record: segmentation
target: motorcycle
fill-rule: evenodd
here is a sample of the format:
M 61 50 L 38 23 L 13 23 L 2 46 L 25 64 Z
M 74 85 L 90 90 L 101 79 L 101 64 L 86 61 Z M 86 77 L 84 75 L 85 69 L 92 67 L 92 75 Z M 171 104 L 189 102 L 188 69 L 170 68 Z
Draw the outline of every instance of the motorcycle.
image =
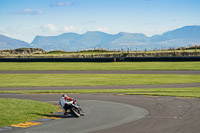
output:
M 76 117 L 79 117 L 84 115 L 84 114 L 79 104 L 75 101 L 66 101 L 65 104 L 64 109 L 65 107 L 65 110 Z

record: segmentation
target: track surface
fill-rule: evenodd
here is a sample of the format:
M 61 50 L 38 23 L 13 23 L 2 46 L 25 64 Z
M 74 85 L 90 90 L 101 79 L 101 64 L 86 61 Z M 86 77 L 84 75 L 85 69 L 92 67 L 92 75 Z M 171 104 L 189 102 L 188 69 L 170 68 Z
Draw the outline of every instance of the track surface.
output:
M 123 133 L 121 132 L 128 133 L 199 133 L 200 129 L 199 124 L 200 126 L 200 99 L 188 99 L 184 98 L 166 97 L 157 97 L 135 96 L 121 96 L 110 94 L 86 94 L 82 95 L 78 94 L 69 95 L 71 96 L 77 98 L 81 101 L 85 100 L 89 100 L 106 101 L 137 106 L 145 109 L 149 111 L 149 114 L 145 117 L 139 120 L 130 122 L 126 124 L 121 125 L 96 131 L 91 132 L 93 133 Z M 10 94 L 0 94 L 0 97 L 13 98 L 28 99 L 40 101 L 58 101 L 60 94 L 36 95 Z M 60 124 L 59 128 L 55 130 L 49 131 L 50 133 L 54 132 L 55 133 L 66 133 L 68 129 L 63 130 L 71 120 L 71 119 L 66 118 L 60 121 L 58 120 L 48 123 L 53 126 L 55 123 L 56 127 L 58 123 Z M 26 131 L 26 133 L 36 133 L 34 132 L 38 127 L 40 130 L 41 126 L 35 126 L 35 127 L 24 129 L 26 130 L 21 130 L 13 131 L 20 133 Z M 43 129 L 40 133 L 47 133 L 47 129 Z M 83 123 L 79 125 L 77 125 L 73 128 L 79 128 Z M 100 111 L 107 109 L 102 106 Z M 88 118 L 90 114 L 88 111 Z M 84 118 L 83 116 L 80 120 Z M 104 114 L 105 116 L 108 114 Z M 95 121 L 97 120 L 91 119 Z M 76 120 L 79 121 L 79 119 Z
M 92 100 L 83 100 L 79 102 L 83 107 L 86 113 L 86 116 L 78 119 L 70 116 L 64 118 L 56 121 L 50 122 L 45 123 L 45 124 L 25 129 L 26 130 L 13 130 L 9 132 L 20 133 L 27 133 L 27 132 L 31 133 L 46 132 L 50 132 L 50 133 L 54 132 L 65 133 L 63 132 L 83 133 L 87 133 L 89 132 L 103 129 L 121 125 L 121 124 L 128 123 L 142 118 L 149 113 L 145 110 L 144 109 L 129 105 L 125 104 L 109 102 Z M 61 116 L 62 113 L 58 113 L 57 116 Z M 53 103 L 58 103 L 58 101 L 53 101 Z M 104 107 L 103 109 L 101 108 Z
M 82 89 L 126 89 L 131 88 L 129 89 L 133 88 L 131 89 L 138 88 L 136 89 L 145 88 L 178 88 L 195 87 L 200 87 L 200 83 L 187 83 L 185 84 L 169 84 L 153 85 L 128 85 L 112 86 L 72 86 L 56 87 L 1 87 L 0 90 L 3 91 L 20 90 L 65 90 Z
M 200 74 L 200 71 L 196 70 L 185 71 L 181 70 L 166 70 L 168 71 L 162 70 L 42 70 L 40 71 L 0 71 L 0 74 Z
M 85 111 L 89 113 L 86 116 L 79 119 L 63 118 L 65 119 L 57 120 L 53 121 L 46 125 L 46 124 L 25 129 L 17 129 L 10 132 L 29 133 L 36 133 L 34 132 L 43 133 L 67 133 L 69 129 L 69 132 L 75 132 L 82 131 L 96 133 L 155 133 L 200 133 L 200 99 L 183 98 L 169 97 L 158 97 L 136 96 L 122 96 L 111 94 L 73 94 L 69 96 L 79 99 L 83 103 Z M 139 120 L 133 119 L 125 122 L 112 125 L 112 119 L 109 119 L 112 126 L 108 126 L 102 125 L 102 128 L 98 128 L 97 126 L 91 127 L 88 125 L 88 130 L 81 129 L 81 126 L 90 121 L 78 122 L 82 119 L 90 118 L 88 120 L 96 122 L 97 121 L 96 117 L 91 118 L 90 113 L 90 111 L 95 110 L 94 105 L 91 103 L 89 105 L 83 100 L 89 100 L 88 102 L 91 102 L 90 100 L 94 100 L 98 102 L 114 102 L 113 108 L 116 108 L 116 104 L 124 105 L 128 105 L 128 112 L 131 106 L 137 108 L 137 107 L 142 108 L 148 110 L 149 114 L 143 118 Z M 147 85 L 125 86 L 102 86 L 92 87 L 94 86 L 86 87 L 55 87 L 36 87 L 14 88 L 1 88 L 0 90 L 5 90 L 36 89 L 90 89 L 94 88 L 95 89 L 104 87 L 110 89 L 116 89 L 116 87 L 123 88 L 149 88 L 188 87 L 198 87 L 200 86 L 199 82 L 194 84 L 185 84 L 163 85 Z M 11 98 L 28 99 L 46 102 L 55 101 L 59 101 L 60 94 L 33 95 L 15 94 L 0 94 L 0 98 Z M 199 74 L 199 71 L 159 71 L 140 71 L 128 71 L 128 73 L 133 74 Z M 72 128 L 73 129 L 78 129 L 75 131 L 67 128 L 69 122 L 79 123 Z M 108 74 L 115 72 L 115 74 L 126 74 L 125 71 L 111 71 L 108 73 L 108 71 L 103 71 Z M 105 112 L 106 110 L 103 105 L 98 105 L 97 111 Z M 117 121 L 121 117 L 116 116 L 112 118 Z M 103 117 L 107 117 L 107 113 L 99 115 Z M 50 74 L 60 74 L 56 71 Z M 45 74 L 46 70 L 39 74 Z M 117 108 L 116 110 L 116 114 L 119 113 Z M 84 74 L 88 74 L 88 72 L 84 71 Z M 9 74 L 8 71 L 3 74 Z M 100 123 L 102 124 L 106 121 L 102 121 Z M 123 110 L 119 112 L 123 114 Z M 115 114 L 111 112 L 111 116 Z M 140 117 L 143 115 L 136 115 Z M 36 73 L 42 71 L 36 71 Z M 59 72 L 63 74 L 63 71 Z M 79 70 L 77 73 L 81 73 Z M 102 70 L 97 72 L 103 72 Z

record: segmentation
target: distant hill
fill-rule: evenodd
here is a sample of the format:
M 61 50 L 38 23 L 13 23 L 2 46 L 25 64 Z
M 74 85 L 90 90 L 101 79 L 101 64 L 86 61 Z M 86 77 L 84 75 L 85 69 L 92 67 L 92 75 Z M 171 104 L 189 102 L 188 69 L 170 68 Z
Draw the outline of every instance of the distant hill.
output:
M 97 31 L 89 31 L 84 34 L 70 33 L 66 33 L 56 36 L 36 36 L 31 44 L 18 40 L 14 39 L 1 35 L 0 36 L 0 49 L 14 49 L 24 47 L 30 48 L 30 47 L 43 49 L 47 51 L 58 50 L 73 51 L 98 48 L 101 48 L 113 50 L 118 50 L 122 49 L 127 50 L 128 48 L 132 50 L 145 50 L 145 49 L 149 50 L 165 48 L 175 48 L 182 47 L 190 45 L 200 44 L 200 26 L 187 26 L 174 30 L 166 32 L 160 35 L 155 35 L 151 37 L 148 37 L 143 34 L 139 33 L 131 33 L 121 32 L 117 34 L 108 34 L 103 32 Z
M 139 45 L 145 44 L 148 42 L 149 38 L 143 34 L 135 33 L 128 33 L 122 32 L 114 35 L 112 34 L 108 34 L 103 32 L 97 31 L 89 31 L 84 34 L 68 33 L 62 34 L 58 36 L 51 36 L 47 37 L 43 36 L 36 36 L 32 43 L 31 44 L 35 47 L 39 47 L 46 50 L 62 49 L 68 51 L 73 51 L 87 49 L 99 48 L 112 49 L 117 49 L 126 48 Z
M 166 32 L 161 35 L 157 35 L 150 37 L 145 36 L 144 34 L 136 33 L 131 33 L 121 32 L 117 34 L 109 34 L 97 31 L 91 31 L 84 33 L 86 34 L 67 33 L 56 36 L 51 36 L 47 37 L 41 36 L 36 36 L 36 37 L 31 44 L 35 47 L 39 47 L 46 50 L 62 49 L 68 51 L 73 51 L 87 49 L 99 48 L 110 49 L 115 49 L 117 50 L 122 48 L 125 49 L 129 48 L 133 50 L 137 49 L 138 50 L 143 50 L 145 49 L 150 50 L 164 48 L 175 48 L 184 46 L 188 46 L 190 44 L 200 44 L 200 26 L 186 26 L 175 30 Z
M 79 36 L 79 34 L 73 33 L 66 33 L 62 34 L 58 36 L 46 36 L 48 37 L 40 36 L 36 36 L 32 43 L 34 47 L 38 47 L 49 51 L 50 50 L 58 50 L 62 49 L 65 50 L 69 48 L 67 47 L 71 47 L 71 45 L 70 41 L 72 41 Z
M 199 40 L 200 38 L 200 26 L 186 26 L 182 28 L 181 28 L 171 31 L 165 33 L 161 35 L 157 35 L 152 37 L 151 40 L 153 42 L 158 42 L 171 40 L 184 39 L 189 39 L 194 40 L 192 39 L 196 40 L 195 39 Z
M 23 47 L 28 48 L 32 47 L 31 46 L 29 43 L 15 39 L 13 39 L 3 35 L 0 35 L 0 48 L 1 50 L 6 49 L 14 49 Z
M 200 26 L 186 26 L 175 30 L 164 33 L 161 35 L 156 35 L 151 37 L 151 41 L 150 44 L 152 48 L 157 46 L 160 47 L 164 47 L 168 48 L 173 47 L 178 48 L 176 47 L 188 46 L 190 44 L 200 44 Z

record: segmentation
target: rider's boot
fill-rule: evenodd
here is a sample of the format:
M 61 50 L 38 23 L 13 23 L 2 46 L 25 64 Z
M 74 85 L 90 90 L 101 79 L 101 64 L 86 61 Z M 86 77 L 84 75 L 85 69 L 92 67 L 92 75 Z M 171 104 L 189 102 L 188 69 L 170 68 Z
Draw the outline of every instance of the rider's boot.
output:
M 80 110 L 80 115 L 83 116 L 85 116 L 85 113 L 81 111 Z

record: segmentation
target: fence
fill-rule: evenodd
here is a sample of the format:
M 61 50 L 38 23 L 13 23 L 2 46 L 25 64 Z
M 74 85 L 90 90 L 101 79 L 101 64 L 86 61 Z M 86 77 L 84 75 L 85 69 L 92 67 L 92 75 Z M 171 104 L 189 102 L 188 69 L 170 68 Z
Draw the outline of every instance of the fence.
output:
M 192 57 L 125 57 L 107 58 L 0 58 L 0 62 L 178 62 L 195 61 L 200 61 L 200 56 L 194 56 Z

